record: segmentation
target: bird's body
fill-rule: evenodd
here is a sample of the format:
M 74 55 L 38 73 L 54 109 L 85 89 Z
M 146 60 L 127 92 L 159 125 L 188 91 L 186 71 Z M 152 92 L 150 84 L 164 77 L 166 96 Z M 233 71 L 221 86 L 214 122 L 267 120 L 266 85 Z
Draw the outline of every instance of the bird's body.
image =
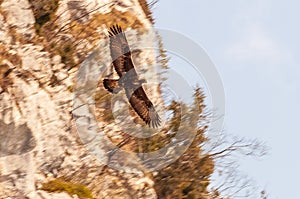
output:
M 139 78 L 132 61 L 130 49 L 125 35 L 120 26 L 116 25 L 111 27 L 109 32 L 111 56 L 113 61 L 112 64 L 117 73 L 120 78 L 118 79 L 104 79 L 103 82 L 105 88 L 109 91 L 113 93 L 118 93 L 122 89 L 124 89 L 130 104 L 143 121 L 150 126 L 154 127 L 158 127 L 160 124 L 160 119 L 152 103 L 147 96 L 144 90 L 142 85 L 146 81 L 139 79 Z

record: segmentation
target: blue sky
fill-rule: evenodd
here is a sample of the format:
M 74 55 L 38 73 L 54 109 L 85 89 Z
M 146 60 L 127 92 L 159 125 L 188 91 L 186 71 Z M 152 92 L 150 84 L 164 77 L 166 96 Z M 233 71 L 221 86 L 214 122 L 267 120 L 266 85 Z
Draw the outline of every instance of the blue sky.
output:
M 157 28 L 174 30 L 191 38 L 205 49 L 216 66 L 221 76 L 226 96 L 225 132 L 232 134 L 254 138 L 258 138 L 266 142 L 271 149 L 269 155 L 259 161 L 253 159 L 241 160 L 241 169 L 255 179 L 258 185 L 267 190 L 272 199 L 290 199 L 298 197 L 298 179 L 300 179 L 300 148 L 299 139 L 300 91 L 300 40 L 299 13 L 300 2 L 295 0 L 280 1 L 276 0 L 251 0 L 246 1 L 236 0 L 219 1 L 215 0 L 206 1 L 202 0 L 189 0 L 185 1 L 173 0 L 160 0 L 153 10 Z

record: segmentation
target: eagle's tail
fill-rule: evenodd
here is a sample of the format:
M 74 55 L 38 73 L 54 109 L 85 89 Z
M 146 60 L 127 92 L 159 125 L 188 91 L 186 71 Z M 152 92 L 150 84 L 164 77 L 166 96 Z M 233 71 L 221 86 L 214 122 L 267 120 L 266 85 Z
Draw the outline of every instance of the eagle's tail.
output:
M 106 90 L 107 89 L 109 92 L 113 93 L 117 93 L 121 90 L 121 86 L 120 88 L 118 81 L 119 82 L 118 80 L 114 79 L 104 79 L 103 82 L 103 84 Z
M 148 124 L 148 125 L 153 127 L 154 128 L 158 128 L 156 127 L 160 126 L 161 120 L 158 114 L 153 106 L 152 105 L 149 109 L 149 116 L 150 120 Z

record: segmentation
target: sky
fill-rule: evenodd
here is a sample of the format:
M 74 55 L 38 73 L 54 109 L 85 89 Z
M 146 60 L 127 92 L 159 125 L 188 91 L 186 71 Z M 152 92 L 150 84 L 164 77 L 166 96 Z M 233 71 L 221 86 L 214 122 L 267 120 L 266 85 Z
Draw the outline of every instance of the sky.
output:
M 241 169 L 255 180 L 258 185 L 266 190 L 271 199 L 291 199 L 299 197 L 298 189 L 300 176 L 300 146 L 299 142 L 300 89 L 300 28 L 299 24 L 300 14 L 300 2 L 295 0 L 280 1 L 276 0 L 251 0 L 246 1 L 236 0 L 217 1 L 191 0 L 184 1 L 174 0 L 160 0 L 153 8 L 156 28 L 173 30 L 185 35 L 203 47 L 215 65 L 222 79 L 226 97 L 224 132 L 248 138 L 257 138 L 265 142 L 270 149 L 269 154 L 260 160 L 250 158 L 241 160 Z

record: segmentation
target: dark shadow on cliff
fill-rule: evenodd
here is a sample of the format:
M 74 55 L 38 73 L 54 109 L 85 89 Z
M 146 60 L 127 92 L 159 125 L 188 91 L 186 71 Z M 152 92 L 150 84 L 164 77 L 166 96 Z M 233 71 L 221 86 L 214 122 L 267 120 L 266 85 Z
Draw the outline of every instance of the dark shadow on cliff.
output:
M 32 136 L 32 132 L 29 128 L 26 123 L 18 126 L 16 126 L 14 122 L 13 122 L 9 124 L 5 124 L 1 119 L 0 122 L 0 157 L 3 157 L 11 155 L 20 155 L 28 152 L 34 149 L 36 145 L 36 141 L 33 135 Z

